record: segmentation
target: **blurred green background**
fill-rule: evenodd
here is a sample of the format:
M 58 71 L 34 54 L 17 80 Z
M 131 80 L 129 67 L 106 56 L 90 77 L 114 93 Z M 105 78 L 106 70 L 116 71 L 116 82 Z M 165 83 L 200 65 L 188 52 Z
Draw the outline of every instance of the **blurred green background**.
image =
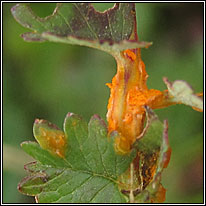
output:
M 57 43 L 27 43 L 20 38 L 20 34 L 29 31 L 18 24 L 12 16 L 10 10 L 14 3 L 3 3 L 3 145 L 3 203 L 33 203 L 35 198 L 22 195 L 17 190 L 17 183 L 27 174 L 24 170 L 24 164 L 31 160 L 20 148 L 20 142 L 28 140 L 34 140 L 32 133 L 32 126 L 35 118 L 47 119 L 62 128 L 64 118 L 68 111 L 79 114 L 88 120 L 95 112 L 105 119 L 109 94 L 109 90 L 104 83 L 110 82 L 116 71 L 116 63 L 112 56 L 94 49 Z M 162 90 L 166 88 L 161 78 L 165 76 L 172 81 L 178 79 L 186 80 L 194 88 L 195 92 L 203 91 L 203 3 L 136 3 L 137 24 L 139 40 L 152 41 L 153 45 L 148 49 L 142 49 L 142 57 L 149 75 L 148 83 L 149 87 Z M 161 120 L 168 119 L 169 123 L 169 136 L 172 153 L 170 164 L 163 174 L 162 183 L 167 190 L 166 197 L 166 203 L 203 203 L 203 114 L 195 111 L 183 104 L 156 111 Z M 55 7 L 55 3 L 32 3 L 31 7 L 41 17 L 51 14 Z M 94 3 L 95 8 L 101 11 L 112 6 L 112 3 Z

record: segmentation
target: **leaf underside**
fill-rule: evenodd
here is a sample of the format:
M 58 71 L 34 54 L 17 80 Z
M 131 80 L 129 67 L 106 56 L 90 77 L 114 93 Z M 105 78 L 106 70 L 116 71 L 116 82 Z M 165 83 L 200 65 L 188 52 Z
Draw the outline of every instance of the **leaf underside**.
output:
M 203 100 L 200 96 L 196 95 L 190 85 L 186 82 L 182 80 L 177 80 L 173 82 L 170 82 L 167 78 L 163 78 L 163 80 L 167 86 L 170 97 L 170 101 L 183 104 L 190 106 L 199 111 L 203 111 Z

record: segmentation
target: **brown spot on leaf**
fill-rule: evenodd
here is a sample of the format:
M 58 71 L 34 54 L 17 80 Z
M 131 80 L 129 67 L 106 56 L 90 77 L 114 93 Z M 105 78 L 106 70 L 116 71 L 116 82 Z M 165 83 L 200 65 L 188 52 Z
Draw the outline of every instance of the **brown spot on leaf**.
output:
M 145 189 L 148 184 L 152 181 L 155 174 L 155 173 L 157 166 L 157 160 L 159 156 L 159 152 L 157 151 L 156 153 L 148 154 L 144 155 L 146 154 L 141 154 L 141 160 L 143 161 L 140 169 L 143 180 L 143 189 Z

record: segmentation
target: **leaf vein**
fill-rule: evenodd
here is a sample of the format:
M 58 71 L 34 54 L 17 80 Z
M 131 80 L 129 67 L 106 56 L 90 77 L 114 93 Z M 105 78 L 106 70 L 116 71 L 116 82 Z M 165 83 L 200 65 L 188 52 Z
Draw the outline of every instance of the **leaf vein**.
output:
M 64 17 L 62 13 L 58 10 L 58 13 L 59 15 L 65 22 L 70 29 L 73 34 L 74 32 L 68 20 Z
M 109 175 L 103 162 L 103 159 L 102 154 L 99 148 L 99 144 L 98 143 L 97 138 L 95 138 L 95 142 L 96 142 L 97 149 L 100 155 L 101 162 L 103 166 L 105 173 L 106 171 L 107 176 L 109 176 Z
M 112 40 L 114 40 L 113 35 L 111 24 L 108 12 L 107 13 L 108 25 L 109 25 L 111 37 L 112 37 Z
M 66 169 L 60 173 L 52 179 L 42 184 L 40 184 L 34 185 L 36 184 L 32 185 L 25 186 L 25 188 L 31 188 L 36 187 L 37 188 L 43 186 L 45 186 L 55 179 L 59 178 L 59 176 L 63 174 L 66 170 Z M 54 191 L 56 191 L 55 189 Z M 52 191 L 52 190 L 51 189 L 51 191 Z
M 59 167 L 58 166 L 55 161 L 55 160 L 48 158 L 48 156 L 47 155 L 43 155 L 46 160 L 47 158 L 47 161 L 52 162 L 49 164 L 53 165 L 55 165 L 55 167 Z M 39 161 L 41 162 L 40 159 Z M 52 163 L 53 164 L 51 164 L 51 163 Z
M 123 39 L 124 26 L 125 22 L 124 15 L 124 9 L 122 9 L 122 27 L 121 40 Z M 121 3 L 120 6 L 121 8 Z
M 76 190 L 81 187 L 88 181 L 92 178 L 93 178 L 91 175 L 90 177 L 86 178 L 81 184 L 73 189 L 73 190 L 66 194 L 62 196 L 58 199 L 55 201 L 54 202 L 54 203 L 58 201 L 64 197 L 70 194 L 71 194 Z M 66 184 L 66 183 L 65 182 L 65 184 Z
M 79 8 L 76 4 L 77 3 L 73 3 L 79 12 L 82 17 L 85 21 L 90 31 L 96 38 L 97 39 L 99 39 L 96 33 L 94 32 L 89 23 L 84 16 Z
M 110 184 L 113 182 L 108 182 L 107 184 L 103 185 L 103 187 L 98 190 L 90 200 L 91 203 L 95 197 L 103 190 Z
M 80 151 L 84 159 L 86 164 L 91 171 L 92 171 L 92 169 L 89 164 L 86 157 L 85 156 L 83 150 L 82 152 L 82 147 L 80 146 L 83 146 L 79 143 L 76 133 L 76 129 L 75 131 L 75 135 L 79 148 Z

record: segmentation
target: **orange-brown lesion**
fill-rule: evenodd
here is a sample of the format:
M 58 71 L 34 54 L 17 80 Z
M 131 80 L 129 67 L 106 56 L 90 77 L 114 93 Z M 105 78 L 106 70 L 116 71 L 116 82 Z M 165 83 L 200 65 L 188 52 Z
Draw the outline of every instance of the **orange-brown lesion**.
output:
M 109 124 L 109 133 L 115 130 L 119 132 L 120 137 L 116 139 L 115 146 L 116 150 L 122 153 L 126 153 L 131 150 L 129 149 L 139 135 L 142 133 L 144 124 L 145 116 L 145 111 L 144 106 L 147 105 L 153 109 L 165 107 L 176 103 L 170 103 L 168 100 L 168 95 L 167 90 L 162 92 L 158 90 L 152 89 L 148 90 L 146 83 L 148 76 L 143 61 L 141 60 L 140 49 L 133 50 L 126 50 L 121 53 L 122 60 L 117 59 L 118 66 L 117 73 L 112 80 L 112 83 L 107 84 L 111 91 L 108 107 L 107 119 Z
M 166 197 L 166 189 L 162 186 L 161 182 L 158 186 L 157 192 L 156 192 L 154 196 L 152 196 L 150 201 L 152 202 L 150 203 L 163 203 L 165 201 Z
M 48 150 L 52 153 L 59 156 L 59 157 L 64 158 L 65 155 L 66 139 L 64 134 L 65 133 L 60 130 L 51 131 L 44 128 L 40 128 L 40 136 L 42 137 L 40 143 L 40 144 L 43 148 Z
M 172 97 L 169 95 L 168 90 L 161 91 L 153 89 L 148 89 L 146 84 L 148 75 L 145 69 L 145 65 L 141 58 L 140 48 L 131 50 L 129 49 L 124 51 L 120 53 L 121 58 L 116 58 L 117 64 L 117 73 L 112 80 L 112 83 L 108 83 L 107 85 L 110 89 L 110 96 L 108 106 L 108 111 L 107 116 L 109 133 L 115 130 L 119 132 L 119 138 L 116 139 L 115 146 L 117 152 L 126 153 L 130 151 L 130 147 L 134 142 L 141 134 L 143 130 L 144 123 L 145 117 L 145 110 L 144 106 L 148 106 L 152 109 L 158 109 L 166 107 L 172 105 L 177 104 L 181 104 L 181 102 L 171 102 Z M 192 108 L 198 111 L 203 111 L 194 107 Z M 201 96 L 204 94 L 200 93 L 196 96 Z
M 192 107 L 193 109 L 199 112 L 203 112 L 203 110 L 196 107 Z M 197 93 L 196 96 L 201 97 L 203 97 L 203 92 L 199 92 L 201 93 Z

